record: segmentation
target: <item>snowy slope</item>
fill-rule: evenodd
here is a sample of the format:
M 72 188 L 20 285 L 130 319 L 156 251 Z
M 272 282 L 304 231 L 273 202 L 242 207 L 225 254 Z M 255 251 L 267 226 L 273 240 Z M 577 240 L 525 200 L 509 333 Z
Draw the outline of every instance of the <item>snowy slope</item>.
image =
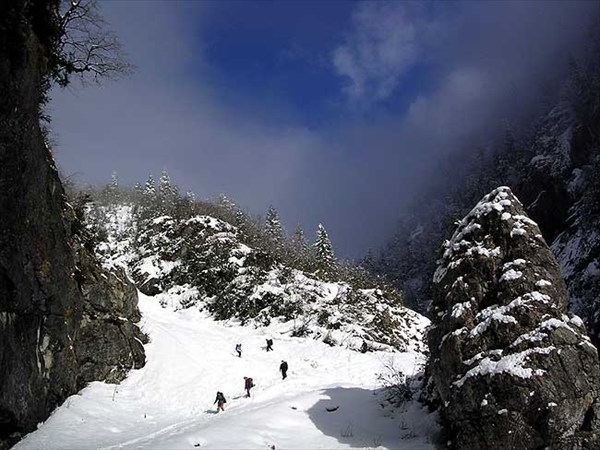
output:
M 300 271 L 277 262 L 265 251 L 244 245 L 241 231 L 230 223 L 205 215 L 180 218 L 165 215 L 147 220 L 137 220 L 133 205 L 124 204 L 90 209 L 102 219 L 89 216 L 89 221 L 104 230 L 102 239 L 96 247 L 97 255 L 107 269 L 122 267 L 127 271 L 142 292 L 159 297 L 162 304 L 177 309 L 195 308 L 209 310 L 216 319 L 236 318 L 244 323 L 260 327 L 269 325 L 273 322 L 293 322 L 297 326 L 296 334 L 359 350 L 364 344 L 371 350 L 426 351 L 423 336 L 426 323 L 420 315 L 402 306 L 400 298 L 385 289 L 356 287 L 340 280 L 326 282 L 312 273 Z
M 309 338 L 291 338 L 287 324 L 277 324 L 262 328 L 242 327 L 232 322 L 215 322 L 206 313 L 195 309 L 176 310 L 161 307 L 156 299 L 140 295 L 140 306 L 143 316 L 142 325 L 152 341 L 146 345 L 147 363 L 144 368 L 131 372 L 128 378 L 119 386 L 95 382 L 76 395 L 70 397 L 46 422 L 17 445 L 15 449 L 152 448 L 294 448 L 340 448 L 363 447 L 394 448 L 432 448 L 437 429 L 435 415 L 429 415 L 416 403 L 408 403 L 395 412 L 386 404 L 376 376 L 391 363 L 409 375 L 416 373 L 424 357 L 421 353 L 371 352 L 364 354 L 339 347 L 332 347 Z M 252 376 L 256 385 L 251 399 L 243 397 L 243 376 Z M 217 414 L 213 401 L 217 390 L 223 391 L 227 399 L 226 410 Z M 282 358 L 288 361 L 290 368 L 287 380 L 282 380 L 277 369 Z M 264 352 L 266 337 L 274 338 L 274 352 Z M 234 347 L 240 341 L 243 346 L 243 358 L 234 355 Z M 326 407 L 340 406 L 335 412 L 327 412 Z

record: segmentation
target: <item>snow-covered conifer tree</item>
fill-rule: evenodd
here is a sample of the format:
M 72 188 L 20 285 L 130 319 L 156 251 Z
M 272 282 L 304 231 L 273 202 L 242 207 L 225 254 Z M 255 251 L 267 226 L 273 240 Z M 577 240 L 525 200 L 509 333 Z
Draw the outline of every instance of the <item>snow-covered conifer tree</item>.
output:
M 268 240 L 268 244 L 277 257 L 282 254 L 284 243 L 284 231 L 277 212 L 275 208 L 271 205 L 268 210 L 265 220 L 264 230 Z
M 173 185 L 170 179 L 170 177 L 166 169 L 164 169 L 159 180 L 159 190 L 158 194 L 160 214 L 168 214 L 173 208 L 176 204 L 179 199 L 179 192 L 176 186 Z
M 119 186 L 118 175 L 116 171 L 113 171 L 111 175 L 111 181 L 109 185 L 109 197 L 110 195 L 109 201 L 113 202 L 117 202 L 118 200 L 119 190 Z
M 292 254 L 291 256 L 294 267 L 295 267 L 301 270 L 308 270 L 312 255 L 311 249 L 304 235 L 302 227 L 298 223 L 291 240 L 291 250 Z
M 155 183 L 152 175 L 149 175 L 142 190 L 139 212 L 141 218 L 150 218 L 156 216 L 157 204 L 157 196 Z
M 141 183 L 140 182 L 136 182 L 133 188 L 133 191 L 132 200 L 134 204 L 139 205 L 141 202 L 143 195 L 144 189 Z
M 336 274 L 337 268 L 337 263 L 331 242 L 323 225 L 319 224 L 316 234 L 316 240 L 314 244 L 317 269 L 318 273 L 326 278 L 330 278 Z
M 144 191 L 143 191 L 145 196 L 154 196 L 156 193 L 156 188 L 154 180 L 152 176 L 153 175 L 149 175 L 145 184 Z

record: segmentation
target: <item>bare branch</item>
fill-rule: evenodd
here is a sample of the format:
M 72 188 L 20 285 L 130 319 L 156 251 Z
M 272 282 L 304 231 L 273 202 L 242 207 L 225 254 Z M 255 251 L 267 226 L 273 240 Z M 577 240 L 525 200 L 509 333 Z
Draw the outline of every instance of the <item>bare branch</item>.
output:
M 111 80 L 132 72 L 133 66 L 127 62 L 125 54 L 119 42 L 98 10 L 97 0 L 69 0 L 62 3 L 61 11 L 59 11 L 59 24 L 61 31 L 61 39 L 57 47 L 57 68 L 53 76 L 58 83 L 64 86 L 69 83 L 71 75 L 78 75 L 84 85 L 90 78 L 98 83 L 107 78 Z

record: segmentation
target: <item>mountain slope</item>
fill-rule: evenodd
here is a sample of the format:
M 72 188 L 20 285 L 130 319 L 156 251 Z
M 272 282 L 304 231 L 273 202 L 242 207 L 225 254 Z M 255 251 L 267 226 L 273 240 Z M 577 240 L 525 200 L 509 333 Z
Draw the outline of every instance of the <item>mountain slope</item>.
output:
M 181 217 L 165 215 L 140 221 L 136 207 L 130 204 L 120 204 L 115 206 L 95 208 L 95 214 L 89 214 L 94 225 L 102 228 L 106 237 L 97 247 L 97 253 L 108 269 L 123 267 L 129 272 L 142 292 L 156 296 L 164 306 L 169 305 L 177 309 L 196 308 L 210 311 L 216 319 L 237 318 L 241 323 L 264 327 L 274 322 L 289 323 L 295 336 L 310 336 L 333 345 L 340 345 L 357 350 L 387 349 L 425 351 L 422 336 L 425 325 L 420 315 L 402 306 L 401 299 L 385 290 L 376 288 L 365 289 L 340 280 L 323 281 L 314 273 L 301 271 L 278 262 L 272 253 L 244 244 L 241 229 L 222 220 L 206 215 L 188 215 Z
M 339 347 L 332 347 L 312 339 L 291 337 L 288 324 L 275 324 L 259 329 L 239 326 L 235 321 L 215 322 L 204 312 L 193 309 L 177 310 L 161 307 L 156 299 L 140 294 L 143 328 L 152 341 L 145 346 L 147 361 L 146 367 L 135 371 L 119 386 L 96 382 L 65 401 L 41 427 L 18 444 L 14 449 L 69 448 L 267 448 L 348 448 L 353 447 L 412 448 L 432 448 L 431 439 L 437 432 L 434 415 L 428 415 L 417 403 L 407 403 L 396 412 L 388 407 L 376 376 L 390 364 L 410 375 L 418 373 L 424 360 L 423 353 L 377 351 L 364 354 Z M 256 385 L 251 399 L 243 398 L 243 376 L 252 376 Z M 215 414 L 214 397 L 218 389 L 227 397 L 226 411 Z M 278 369 L 281 358 L 289 361 L 290 371 L 286 380 L 281 380 Z M 264 349 L 266 336 L 274 338 L 274 351 L 267 353 Z M 235 356 L 234 347 L 240 341 L 243 347 L 242 359 Z M 324 408 L 339 406 L 333 413 Z

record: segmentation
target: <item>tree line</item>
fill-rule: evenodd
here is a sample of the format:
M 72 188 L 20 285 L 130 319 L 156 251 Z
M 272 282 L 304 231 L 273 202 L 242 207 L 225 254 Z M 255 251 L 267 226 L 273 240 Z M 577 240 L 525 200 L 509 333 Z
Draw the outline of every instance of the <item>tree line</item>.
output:
M 313 274 L 320 279 L 326 281 L 344 281 L 356 288 L 382 288 L 393 291 L 399 300 L 400 295 L 383 277 L 373 274 L 360 264 L 337 258 L 328 232 L 322 224 L 318 224 L 313 242 L 308 240 L 301 225 L 297 225 L 292 233 L 288 233 L 283 225 L 277 210 L 273 205 L 269 206 L 264 216 L 250 214 L 225 195 L 221 194 L 215 200 L 197 199 L 194 193 L 190 191 L 182 193 L 178 186 L 172 182 L 167 170 L 163 170 L 157 182 L 151 174 L 144 183 L 138 182 L 132 187 L 120 185 L 117 173 L 113 172 L 110 182 L 101 187 L 88 187 L 82 191 L 72 186 L 70 191 L 81 217 L 85 217 L 88 239 L 93 245 L 106 240 L 106 232 L 103 228 L 106 212 L 125 204 L 132 206 L 134 223 L 132 229 L 134 233 L 146 229 L 151 221 L 162 216 L 168 216 L 183 220 L 196 216 L 206 215 L 222 220 L 236 227 L 239 240 L 244 244 L 264 252 L 275 262 L 294 269 Z

